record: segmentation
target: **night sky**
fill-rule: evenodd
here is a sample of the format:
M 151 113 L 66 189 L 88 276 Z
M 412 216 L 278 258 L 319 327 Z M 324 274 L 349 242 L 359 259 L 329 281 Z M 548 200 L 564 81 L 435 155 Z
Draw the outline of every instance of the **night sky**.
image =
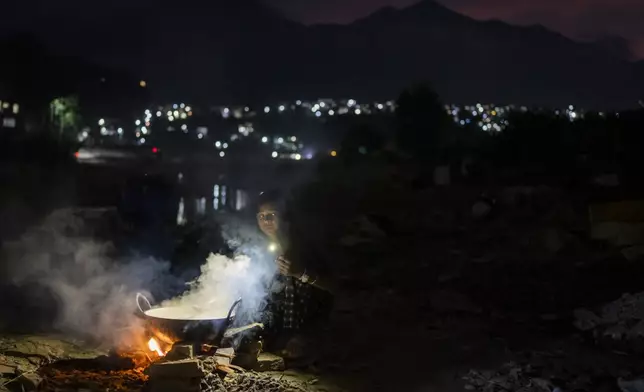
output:
M 583 40 L 594 39 L 599 37 L 617 35 L 629 39 L 631 48 L 640 58 L 644 58 L 644 0 L 438 0 L 450 9 L 477 19 L 499 19 L 516 24 L 541 24 L 572 38 Z M 293 19 L 307 23 L 328 22 L 347 22 L 366 15 L 378 8 L 388 5 L 402 7 L 413 4 L 416 0 L 267 0 Z
M 630 41 L 632 50 L 640 59 L 644 57 L 644 1 L 639 0 L 446 0 L 439 0 L 442 4 L 456 11 L 477 19 L 498 19 L 517 24 L 541 24 L 553 30 L 575 39 L 590 40 L 606 36 L 622 36 Z M 101 15 L 109 15 L 113 8 L 119 8 L 146 5 L 152 6 L 164 3 L 174 6 L 179 6 L 180 2 L 156 2 L 152 0 L 116 0 L 97 2 L 82 0 L 59 0 L 54 2 L 47 0 L 22 0 L 3 5 L 4 11 L 0 16 L 0 24 L 6 26 L 29 25 L 40 16 L 50 17 L 63 13 L 81 18 L 101 18 Z M 307 24 L 325 22 L 346 23 L 368 14 L 381 7 L 389 5 L 397 7 L 402 7 L 413 4 L 416 0 L 263 0 L 268 4 L 273 6 L 290 18 Z

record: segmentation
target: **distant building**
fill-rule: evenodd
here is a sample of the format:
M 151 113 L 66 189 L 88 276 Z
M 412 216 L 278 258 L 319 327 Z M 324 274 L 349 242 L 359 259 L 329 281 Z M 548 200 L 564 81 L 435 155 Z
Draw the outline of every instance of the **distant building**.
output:
M 0 100 L 0 129 L 4 131 L 7 130 L 13 130 L 19 128 L 20 124 L 20 106 L 18 103 L 5 100 Z

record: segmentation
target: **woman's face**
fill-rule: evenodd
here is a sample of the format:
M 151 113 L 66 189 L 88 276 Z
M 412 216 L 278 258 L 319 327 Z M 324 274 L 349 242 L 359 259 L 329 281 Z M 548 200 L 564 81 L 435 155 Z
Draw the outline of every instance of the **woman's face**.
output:
M 260 230 L 269 237 L 274 238 L 277 234 L 279 227 L 280 222 L 279 215 L 277 209 L 274 205 L 270 204 L 265 204 L 260 206 L 259 211 L 257 215 L 257 219 Z

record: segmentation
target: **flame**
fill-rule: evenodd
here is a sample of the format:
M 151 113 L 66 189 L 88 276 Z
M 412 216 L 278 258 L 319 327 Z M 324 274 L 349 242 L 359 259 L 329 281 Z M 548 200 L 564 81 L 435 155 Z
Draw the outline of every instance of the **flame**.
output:
M 155 352 L 162 358 L 165 354 L 161 348 L 158 342 L 155 338 L 151 338 L 148 342 L 148 347 L 150 351 Z

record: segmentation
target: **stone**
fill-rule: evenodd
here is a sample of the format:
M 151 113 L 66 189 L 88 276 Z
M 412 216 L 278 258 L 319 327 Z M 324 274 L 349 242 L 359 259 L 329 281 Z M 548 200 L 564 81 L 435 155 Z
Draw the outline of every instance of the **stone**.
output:
M 194 357 L 193 350 L 193 345 L 183 345 L 177 344 L 173 345 L 172 349 L 167 353 L 166 358 L 169 361 L 174 361 L 187 359 L 191 359 Z
M 492 205 L 489 203 L 485 201 L 477 201 L 472 207 L 471 211 L 473 219 L 482 219 L 488 216 L 492 210 Z
M 634 246 L 628 247 L 621 249 L 621 251 L 622 255 L 629 261 L 637 261 L 643 259 L 644 259 L 644 245 L 638 245 Z
M 242 353 L 238 353 L 232 361 L 232 364 L 241 367 L 245 369 L 256 369 L 258 361 L 258 354 Z M 218 365 L 220 360 L 217 360 Z
M 644 243 L 644 223 L 613 222 L 607 222 L 593 223 L 591 227 L 591 238 L 597 240 L 603 240 L 617 246 L 639 245 Z
M 19 381 L 25 392 L 26 391 L 33 391 L 37 390 L 42 381 L 42 377 L 36 373 L 26 373 L 21 375 L 18 381 Z
M 149 369 L 148 373 L 151 378 L 194 378 L 203 377 L 204 374 L 199 365 L 199 361 L 196 359 L 188 359 L 190 360 L 171 361 L 154 363 Z
M 434 180 L 434 184 L 438 186 L 445 186 L 450 185 L 451 181 L 451 171 L 450 166 L 446 165 L 442 165 L 444 166 L 439 166 L 435 167 L 433 175 Z
M 283 358 L 273 354 L 267 353 L 260 353 L 257 359 L 257 363 L 253 369 L 259 372 L 272 371 L 283 371 L 285 368 L 285 363 Z

